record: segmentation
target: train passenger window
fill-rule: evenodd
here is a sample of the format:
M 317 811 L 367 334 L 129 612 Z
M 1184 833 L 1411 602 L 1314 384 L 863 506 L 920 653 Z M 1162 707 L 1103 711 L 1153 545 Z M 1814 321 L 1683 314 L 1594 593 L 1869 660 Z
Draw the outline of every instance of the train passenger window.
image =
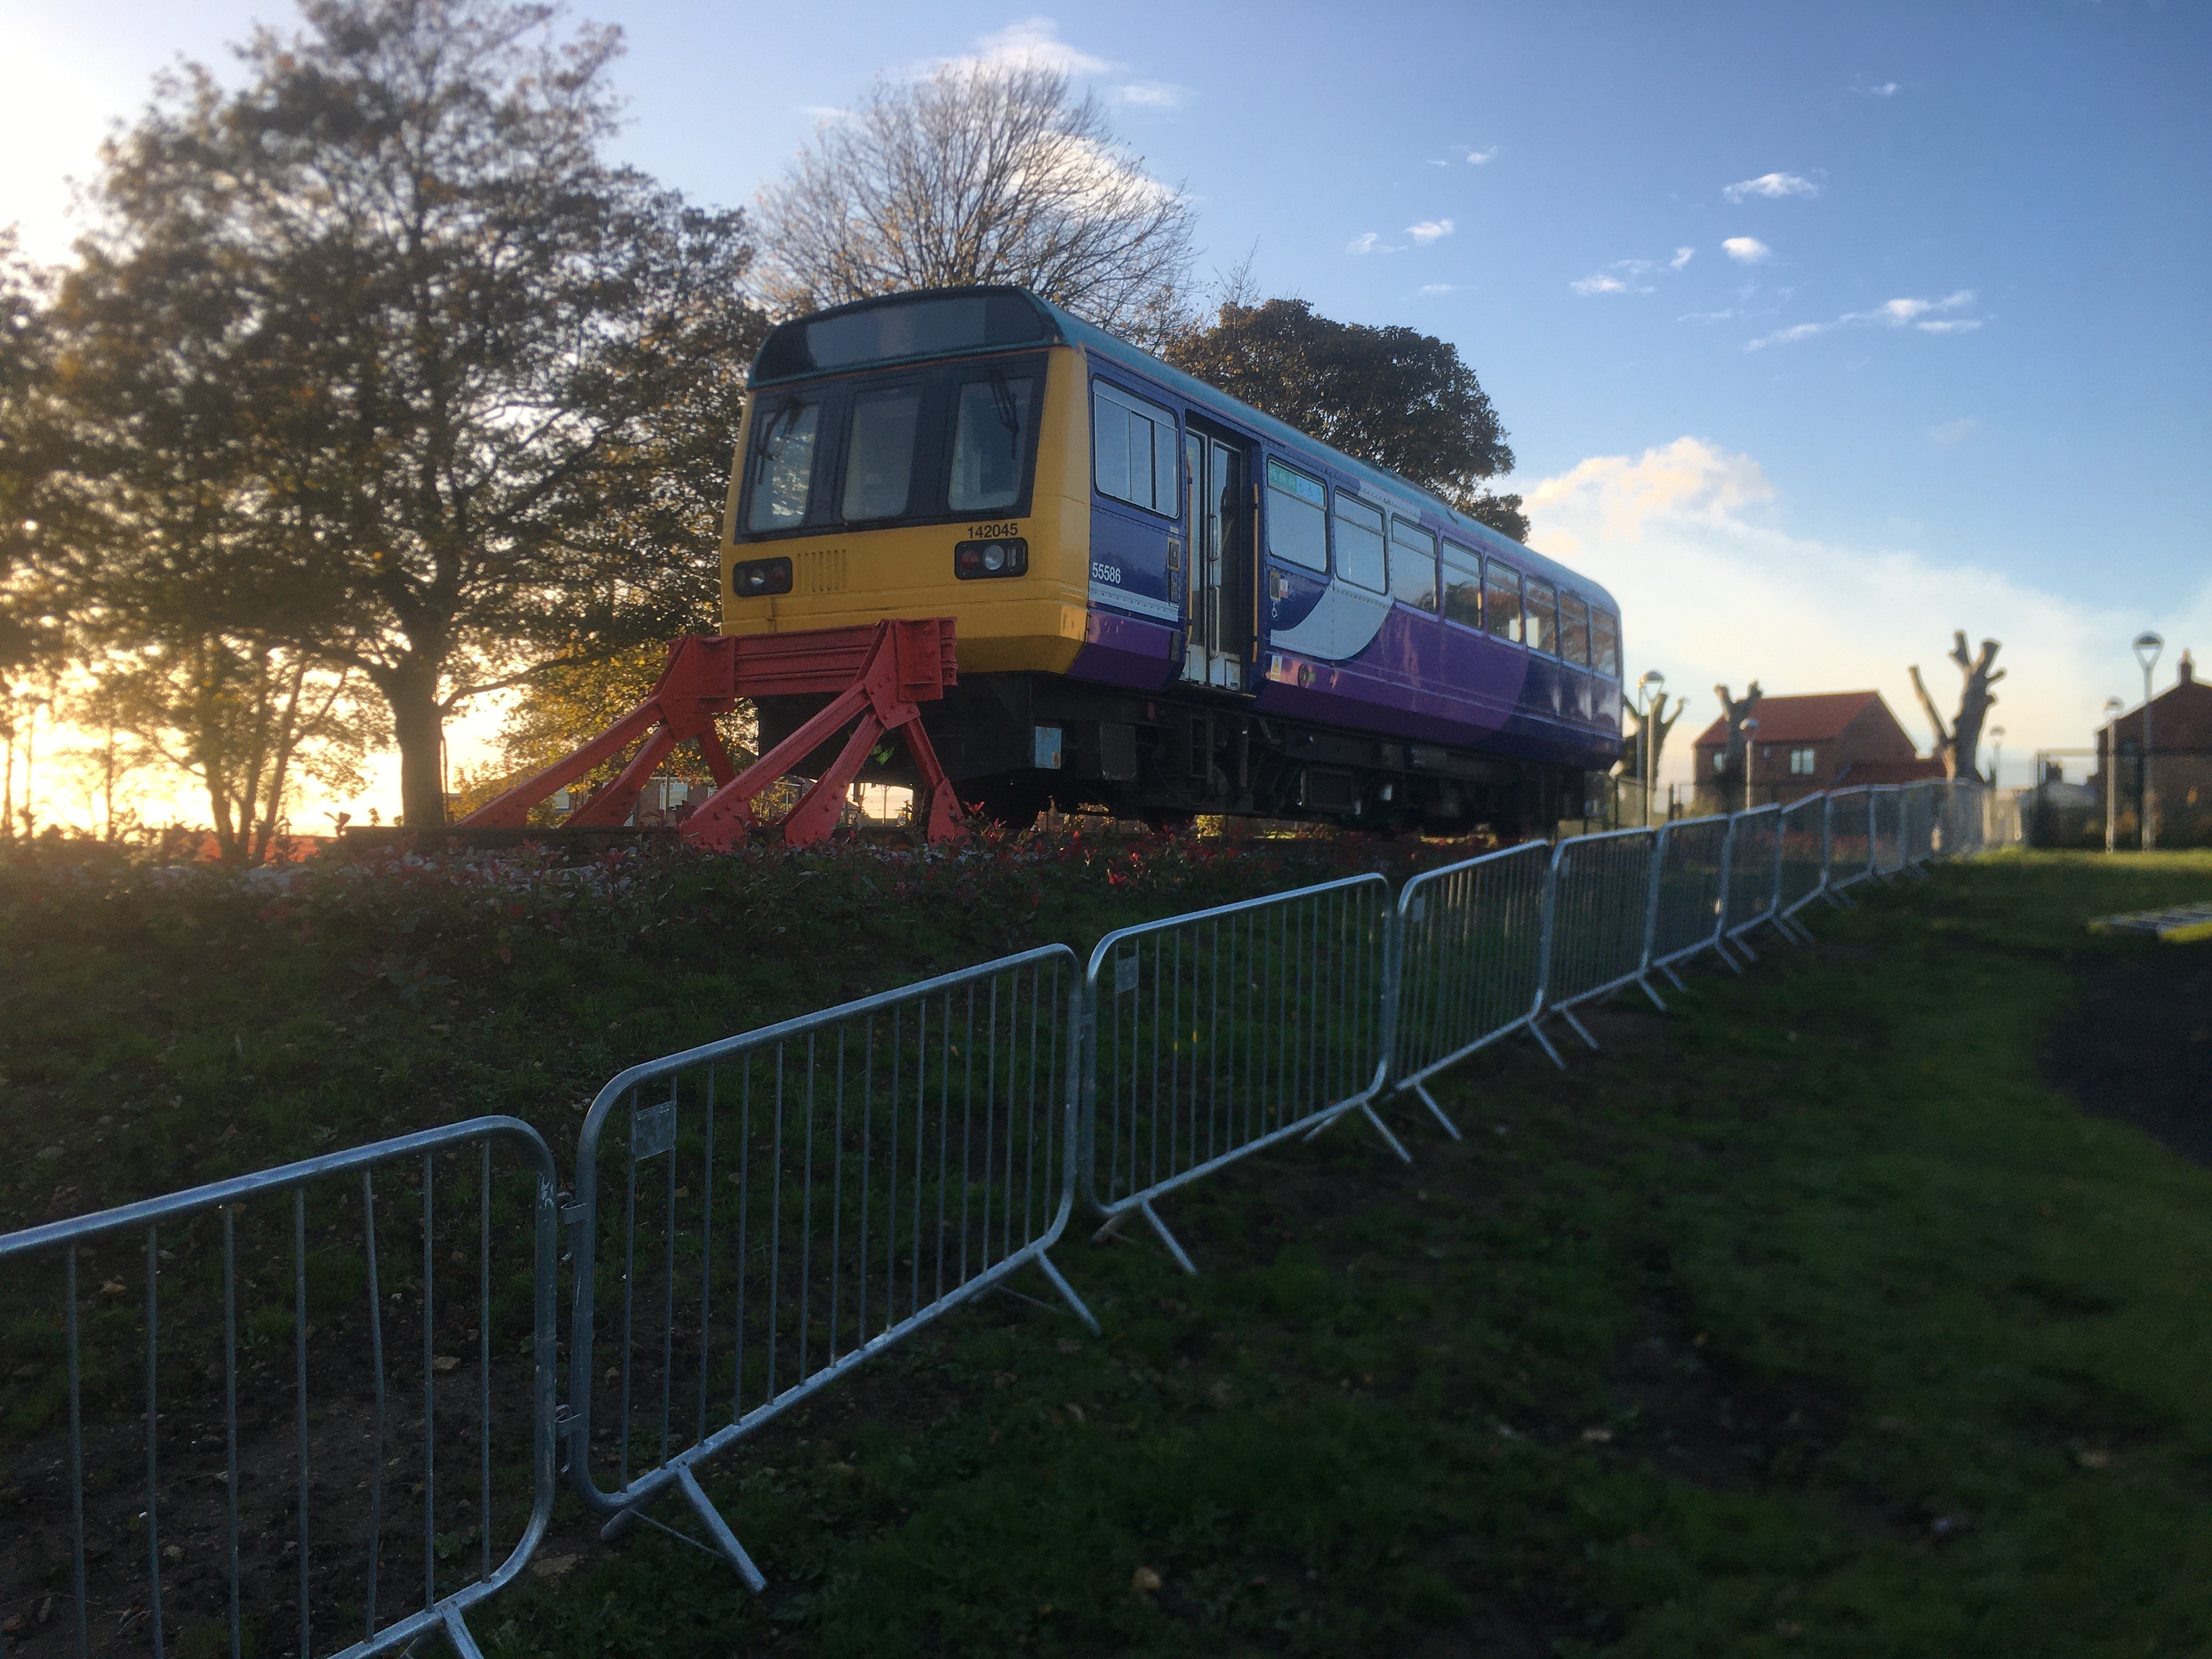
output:
M 1590 659 L 1589 643 L 1589 609 L 1585 599 L 1571 592 L 1563 592 L 1559 595 L 1559 650 L 1563 658 L 1578 666 L 1589 666 Z
M 1600 674 L 1611 678 L 1620 678 L 1618 621 L 1612 614 L 1592 608 L 1592 665 Z
M 1343 578 L 1379 593 L 1388 589 L 1383 513 L 1340 489 L 1335 493 L 1334 518 L 1336 569 Z
M 848 522 L 901 515 L 907 507 L 921 392 L 917 386 L 868 390 L 855 396 L 851 414 L 841 515 Z
M 1448 542 L 1443 544 L 1442 565 L 1443 612 L 1447 620 L 1476 629 L 1481 627 L 1482 578 L 1479 555 Z
M 1323 483 L 1271 459 L 1267 461 L 1267 539 L 1270 554 L 1279 559 L 1320 572 L 1327 568 L 1327 531 L 1326 492 Z
M 1493 558 L 1485 562 L 1485 620 L 1486 629 L 1493 636 L 1522 643 L 1523 639 L 1522 594 L 1520 572 Z
M 752 443 L 751 497 L 747 528 L 758 532 L 796 526 L 806 517 L 821 410 L 820 399 L 794 399 L 762 412 Z
M 1015 503 L 1021 495 L 1024 452 L 1035 382 L 1030 376 L 1011 376 L 995 371 L 988 380 L 963 383 L 958 392 L 948 501 L 952 511 L 969 513 L 1006 508 Z
M 1101 381 L 1094 385 L 1093 430 L 1096 488 L 1107 495 L 1172 518 L 1180 513 L 1176 418 L 1168 410 Z
M 1434 613 L 1437 608 L 1437 540 L 1435 535 L 1410 520 L 1394 515 L 1390 564 L 1391 591 L 1395 598 L 1417 608 Z
M 1530 648 L 1556 655 L 1558 648 L 1556 589 L 1548 582 L 1530 575 L 1525 582 L 1526 600 L 1524 626 L 1525 639 Z

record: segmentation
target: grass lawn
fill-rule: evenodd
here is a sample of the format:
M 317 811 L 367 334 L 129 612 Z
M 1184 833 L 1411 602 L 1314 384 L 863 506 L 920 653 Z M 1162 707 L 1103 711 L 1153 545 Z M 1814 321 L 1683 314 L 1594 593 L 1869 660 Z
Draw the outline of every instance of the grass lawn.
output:
M 653 1533 L 604 1547 L 566 1496 L 535 1576 L 472 1621 L 493 1656 L 802 1654 L 2212 1654 L 2211 1174 L 2052 1091 L 2043 1071 L 2096 974 L 2211 951 L 2090 937 L 2085 918 L 2212 893 L 2212 857 L 2006 855 L 1862 895 L 1860 910 L 1817 914 L 1815 947 L 1771 946 L 1742 978 L 1702 968 L 1665 1017 L 1620 1002 L 1562 1076 L 1526 1044 L 1477 1058 L 1437 1089 L 1464 1141 L 1393 1107 L 1417 1161 L 1402 1167 L 1352 1122 L 1177 1194 L 1165 1212 L 1206 1274 L 1185 1278 L 1148 1242 L 1091 1245 L 1079 1225 L 1056 1255 L 1107 1332 L 1000 1297 L 959 1314 L 710 1466 L 708 1485 L 771 1581 L 756 1599 L 725 1569 Z M 600 903 L 454 902 L 421 885 L 375 904 L 9 888 L 0 925 L 18 967 L 0 995 L 10 1164 L 0 1179 L 3 1225 L 481 1109 L 515 1109 L 541 1123 L 565 1165 L 580 1102 L 622 1063 L 932 969 L 1336 872 L 1310 854 L 1060 860 L 926 880 L 846 860 L 755 875 L 675 871 Z

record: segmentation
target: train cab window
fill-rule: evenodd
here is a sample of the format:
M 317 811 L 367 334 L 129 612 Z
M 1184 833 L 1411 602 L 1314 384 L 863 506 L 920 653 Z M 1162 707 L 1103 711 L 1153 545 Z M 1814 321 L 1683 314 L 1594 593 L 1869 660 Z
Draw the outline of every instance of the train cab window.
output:
M 1395 598 L 1419 609 L 1434 613 L 1437 610 L 1437 539 L 1433 533 L 1405 519 L 1394 515 L 1390 564 L 1391 592 Z
M 1485 561 L 1485 623 L 1487 632 L 1495 637 L 1523 643 L 1523 599 L 1520 572 L 1493 558 Z
M 1479 630 L 1482 624 L 1482 580 L 1480 560 L 1477 554 L 1447 542 L 1443 544 L 1442 563 L 1443 612 L 1447 620 Z
M 1611 614 L 1593 607 L 1592 611 L 1592 665 L 1599 674 L 1609 678 L 1620 678 L 1618 620 Z
M 1320 572 L 1327 569 L 1328 535 L 1325 488 L 1322 483 L 1271 459 L 1267 461 L 1267 542 L 1270 553 L 1279 560 Z
M 751 498 L 747 529 L 757 532 L 793 527 L 802 522 L 807 513 L 822 406 L 819 398 L 793 399 L 763 410 L 752 441 Z
M 1022 494 L 1024 453 L 1035 383 L 1031 376 L 1010 376 L 999 371 L 985 380 L 965 382 L 958 390 L 948 501 L 953 512 L 973 513 L 1012 507 Z
M 1589 610 L 1586 600 L 1571 592 L 1563 592 L 1559 595 L 1559 651 L 1565 659 L 1578 666 L 1588 667 L 1590 662 Z
M 1179 514 L 1176 421 L 1170 410 L 1102 381 L 1094 384 L 1093 421 L 1094 473 L 1097 489 L 1109 496 L 1171 518 Z
M 1530 648 L 1553 655 L 1558 653 L 1557 592 L 1551 583 L 1532 576 L 1525 580 L 1524 637 Z
M 1334 495 L 1334 532 L 1337 573 L 1346 580 L 1377 593 L 1388 591 L 1383 512 L 1339 489 Z
M 840 516 L 848 522 L 896 517 L 907 511 L 922 389 L 911 385 L 863 391 L 853 398 Z

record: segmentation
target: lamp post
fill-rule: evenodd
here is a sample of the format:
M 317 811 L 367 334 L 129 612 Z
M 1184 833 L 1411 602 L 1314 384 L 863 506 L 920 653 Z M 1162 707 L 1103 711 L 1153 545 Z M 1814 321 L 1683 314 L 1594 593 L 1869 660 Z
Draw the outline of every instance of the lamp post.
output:
M 1665 682 L 1664 673 L 1653 670 L 1642 674 L 1637 687 L 1639 732 L 1643 743 L 1643 754 L 1640 771 L 1644 797 L 1643 826 L 1648 828 L 1650 823 L 1652 790 L 1653 747 L 1650 716 L 1645 711 L 1645 693 L 1662 690 Z
M 2107 697 L 2102 708 L 2106 716 L 2105 750 L 2106 851 L 2109 854 L 2116 851 L 2117 839 L 2116 820 L 2118 783 L 2116 720 L 2124 706 L 2121 698 Z
M 1756 735 L 1760 722 L 1754 717 L 1746 717 L 1739 725 L 1745 736 L 1744 748 L 1745 763 L 1744 808 L 1747 811 L 1752 810 L 1753 804 L 1753 781 L 1755 769 Z
M 1990 781 L 1993 789 L 1998 787 L 2001 775 L 2002 740 L 2007 733 L 2002 725 L 1991 728 L 1990 733 L 1995 752 Z
M 2164 644 L 2161 635 L 2148 630 L 2136 636 L 2132 647 L 2143 672 L 2143 724 L 2139 773 L 2139 845 L 2142 851 L 2154 850 L 2155 842 L 2154 818 L 2155 799 L 2153 778 L 2152 672 Z

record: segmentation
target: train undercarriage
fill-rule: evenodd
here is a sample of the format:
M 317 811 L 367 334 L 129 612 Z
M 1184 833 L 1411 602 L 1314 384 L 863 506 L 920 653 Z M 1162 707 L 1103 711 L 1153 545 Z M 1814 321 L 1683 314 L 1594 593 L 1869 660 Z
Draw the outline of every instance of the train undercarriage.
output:
M 1026 827 L 1042 810 L 1092 811 L 1169 828 L 1208 814 L 1317 821 L 1377 830 L 1462 834 L 1485 830 L 1506 841 L 1548 831 L 1560 818 L 1583 815 L 1585 774 L 1575 769 L 1362 733 L 1257 714 L 1243 700 L 1194 690 L 1181 694 L 1137 694 L 1040 674 L 966 676 L 921 713 L 930 741 L 963 801 L 1003 823 Z M 819 697 L 757 698 L 763 750 L 786 738 L 822 705 Z M 908 753 L 886 745 L 860 769 L 860 781 L 911 787 L 918 781 Z M 829 744 L 799 763 L 802 772 L 830 762 Z

